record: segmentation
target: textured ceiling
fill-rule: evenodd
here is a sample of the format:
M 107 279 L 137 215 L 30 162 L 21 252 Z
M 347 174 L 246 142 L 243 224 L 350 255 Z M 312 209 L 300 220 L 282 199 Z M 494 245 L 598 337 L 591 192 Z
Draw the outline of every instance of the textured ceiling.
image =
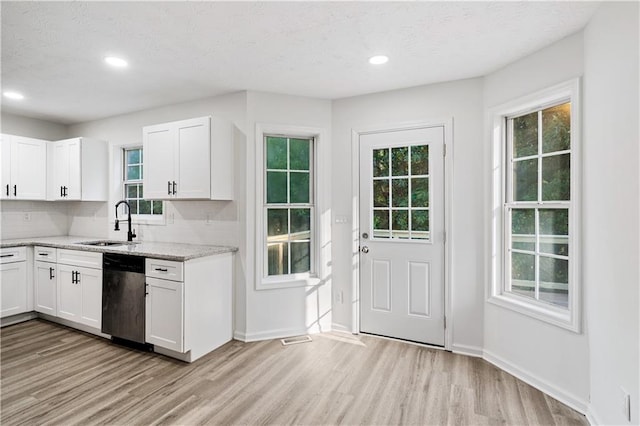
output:
M 481 76 L 579 30 L 586 24 L 599 4 L 591 2 L 14 2 L 2 1 L 2 89 L 22 91 L 27 98 L 20 102 L 2 99 L 4 111 L 66 123 L 80 122 L 240 90 L 256 90 L 333 99 L 430 83 Z M 125 57 L 131 64 L 125 71 L 106 67 L 102 59 L 109 54 Z M 367 58 L 375 54 L 386 54 L 391 58 L 387 65 L 374 67 L 368 64 Z

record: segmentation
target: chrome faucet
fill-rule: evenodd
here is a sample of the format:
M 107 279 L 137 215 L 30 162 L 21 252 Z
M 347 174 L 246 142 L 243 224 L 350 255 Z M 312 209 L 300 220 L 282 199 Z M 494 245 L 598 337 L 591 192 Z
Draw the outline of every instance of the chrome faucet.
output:
M 135 231 L 132 231 L 131 215 L 130 208 L 130 204 L 126 200 L 122 200 L 115 204 L 115 212 L 116 210 L 115 219 L 115 226 L 114 231 L 120 231 L 119 225 L 118 212 L 118 208 L 121 204 L 125 204 L 127 207 L 127 211 L 128 217 L 126 220 L 128 223 L 127 241 L 131 242 L 136 236 Z

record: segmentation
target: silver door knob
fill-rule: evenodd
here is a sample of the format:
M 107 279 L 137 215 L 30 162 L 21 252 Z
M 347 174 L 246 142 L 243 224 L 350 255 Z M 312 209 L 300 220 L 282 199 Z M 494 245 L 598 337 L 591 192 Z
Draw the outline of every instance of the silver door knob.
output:
M 361 249 L 361 250 L 363 253 L 367 253 L 369 252 L 369 248 L 367 246 L 363 246 Z

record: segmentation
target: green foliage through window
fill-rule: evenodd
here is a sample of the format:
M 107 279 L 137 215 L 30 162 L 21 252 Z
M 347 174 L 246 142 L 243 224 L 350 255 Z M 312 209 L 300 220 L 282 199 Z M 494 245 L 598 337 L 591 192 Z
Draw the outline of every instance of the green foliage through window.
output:
M 429 240 L 429 209 L 430 205 L 429 190 L 429 145 L 412 145 L 408 146 L 374 149 L 372 153 L 373 180 L 372 182 L 373 200 L 372 225 L 374 238 L 389 238 Z
M 571 104 L 567 102 L 520 116 L 508 119 L 511 173 L 507 174 L 511 187 L 507 202 L 507 210 L 511 226 L 509 237 L 509 252 L 510 288 L 513 293 L 562 307 L 568 307 L 568 293 L 570 254 L 569 244 L 571 185 L 571 135 L 570 130 Z
M 292 138 L 281 136 L 265 136 L 265 182 L 267 259 L 266 272 L 268 276 L 307 273 L 312 269 L 312 253 L 313 193 L 312 189 L 313 179 L 312 172 L 313 138 Z
M 163 202 L 156 200 L 148 200 L 144 199 L 143 186 L 142 182 L 144 169 L 143 160 L 143 148 L 126 148 L 123 153 L 124 157 L 124 197 L 131 207 L 131 214 L 140 215 L 162 215 L 163 211 Z

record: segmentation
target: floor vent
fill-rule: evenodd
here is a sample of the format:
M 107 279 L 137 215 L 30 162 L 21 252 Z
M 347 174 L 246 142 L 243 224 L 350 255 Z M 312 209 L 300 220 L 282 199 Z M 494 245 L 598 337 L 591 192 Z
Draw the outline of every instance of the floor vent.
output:
M 308 335 L 304 335 L 306 336 L 300 336 L 292 337 L 281 339 L 282 345 L 286 346 L 295 344 L 311 342 L 312 340 L 310 336 Z

